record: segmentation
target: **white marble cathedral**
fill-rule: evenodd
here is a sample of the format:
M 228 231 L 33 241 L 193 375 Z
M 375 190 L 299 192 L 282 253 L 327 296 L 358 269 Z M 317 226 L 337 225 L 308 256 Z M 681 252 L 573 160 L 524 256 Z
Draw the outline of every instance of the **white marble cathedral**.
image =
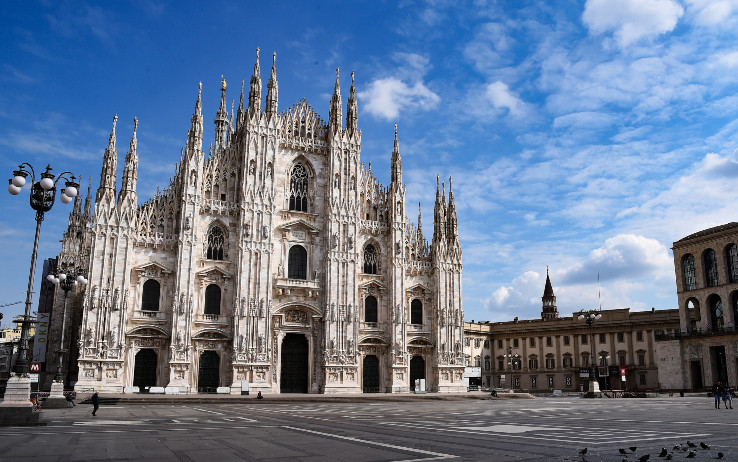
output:
M 230 385 L 234 393 L 248 380 L 252 392 L 313 393 L 406 392 L 413 389 L 415 379 L 423 378 L 429 391 L 464 392 L 462 281 L 461 252 L 451 180 L 447 200 L 445 186 L 437 185 L 432 244 L 423 239 L 419 210 L 417 227 L 407 217 L 401 162 L 396 129 L 389 186 L 383 186 L 360 161 L 361 142 L 353 73 L 344 129 L 338 71 L 327 124 L 304 99 L 280 114 L 274 54 L 264 110 L 258 52 L 246 102 L 243 89 L 235 117 L 232 103 L 229 119 L 226 107 L 226 81 L 222 81 L 220 107 L 215 118 L 215 138 L 206 158 L 204 154 L 200 88 L 185 147 L 170 186 L 139 206 L 136 191 L 138 161 L 136 121 L 116 198 L 116 116 L 104 158 L 94 211 L 86 240 L 70 228 L 64 239 L 87 243 L 89 285 L 84 298 L 79 343 L 77 390 L 123 391 L 124 387 L 160 386 L 188 394 Z

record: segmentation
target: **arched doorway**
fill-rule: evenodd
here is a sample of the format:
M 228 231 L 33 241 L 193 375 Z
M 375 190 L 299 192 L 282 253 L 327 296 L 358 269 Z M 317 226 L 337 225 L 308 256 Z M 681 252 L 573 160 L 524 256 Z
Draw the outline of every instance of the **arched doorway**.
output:
M 135 358 L 133 382 L 133 387 L 139 387 L 142 392 L 146 387 L 156 386 L 157 358 L 156 352 L 152 349 L 142 349 L 136 354 Z
M 212 393 L 216 392 L 219 385 L 219 374 L 220 358 L 216 351 L 206 350 L 200 356 L 198 374 L 198 392 L 207 393 Z
M 281 355 L 280 390 L 281 393 L 307 393 L 308 389 L 308 343 L 305 335 L 299 334 L 286 334 L 282 342 Z
M 413 391 L 415 390 L 415 379 L 425 379 L 425 361 L 423 357 L 419 356 L 413 356 L 410 362 L 410 390 Z
M 363 360 L 362 383 L 362 388 L 364 393 L 379 393 L 379 360 L 376 355 L 367 355 Z

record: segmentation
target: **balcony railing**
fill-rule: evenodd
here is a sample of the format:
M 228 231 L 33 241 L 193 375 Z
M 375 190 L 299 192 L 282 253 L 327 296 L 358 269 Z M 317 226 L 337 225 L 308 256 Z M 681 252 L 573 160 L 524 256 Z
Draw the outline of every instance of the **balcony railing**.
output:
M 682 338 L 692 338 L 722 335 L 736 334 L 736 328 L 731 326 L 732 327 L 721 327 L 714 329 L 706 328 L 708 329 L 691 329 L 687 332 L 678 331 L 669 333 L 656 333 L 654 337 L 656 341 L 681 339 Z
M 160 311 L 140 310 L 134 310 L 133 320 L 139 320 L 154 321 L 152 320 L 162 321 L 166 320 L 166 313 Z
M 199 324 L 209 324 L 227 326 L 230 320 L 230 316 L 226 315 L 212 314 L 197 314 L 195 320 L 195 322 Z

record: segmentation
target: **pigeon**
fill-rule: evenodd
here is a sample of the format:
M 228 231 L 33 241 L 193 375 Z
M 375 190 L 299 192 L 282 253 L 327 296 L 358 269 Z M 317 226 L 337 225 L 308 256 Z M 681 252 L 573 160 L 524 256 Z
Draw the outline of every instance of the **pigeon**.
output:
M 619 452 L 620 454 L 625 455 L 627 454 L 627 451 L 625 449 L 621 448 L 620 447 Z
M 667 447 L 662 447 L 660 454 L 659 452 L 659 457 L 664 457 L 666 456 L 668 452 L 666 448 Z
M 687 441 L 687 446 L 692 448 L 696 447 L 696 444 L 689 441 Z
M 724 456 L 725 455 L 721 452 L 718 452 L 717 457 L 718 455 L 718 459 L 722 459 Z
M 667 453 L 666 460 L 672 460 L 673 458 L 673 453 L 669 453 L 668 455 Z
M 682 450 L 683 448 L 684 447 L 680 444 L 676 444 L 673 448 L 675 450 Z
M 587 449 L 585 446 L 585 448 L 579 451 L 580 456 L 581 455 L 585 455 L 587 453 Z
M 688 458 L 692 458 L 696 457 L 696 451 L 692 450 L 690 450 L 686 457 Z
M 646 454 L 642 456 L 637 460 L 640 462 L 645 462 L 650 458 L 650 454 Z
M 633 446 L 634 447 L 629 447 L 629 448 L 631 452 L 635 452 L 637 449 L 637 447 Z
M 700 447 L 703 449 L 710 449 L 710 446 L 703 442 L 700 442 Z

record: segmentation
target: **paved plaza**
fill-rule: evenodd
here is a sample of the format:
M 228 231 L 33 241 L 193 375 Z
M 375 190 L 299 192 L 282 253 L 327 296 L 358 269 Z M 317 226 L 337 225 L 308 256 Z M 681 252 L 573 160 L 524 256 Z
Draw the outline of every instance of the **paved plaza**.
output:
M 45 426 L 0 428 L 0 461 L 113 460 L 198 461 L 260 460 L 269 461 L 414 461 L 443 459 L 513 461 L 623 461 L 619 448 L 637 447 L 636 452 L 626 449 L 629 461 L 636 461 L 641 455 L 650 454 L 650 460 L 662 460 L 657 454 L 664 445 L 674 454 L 673 460 L 686 460 L 689 452 L 672 449 L 676 444 L 697 443 L 695 460 L 718 459 L 718 451 L 724 454 L 723 460 L 738 460 L 738 410 L 715 410 L 711 398 L 693 396 L 643 399 L 583 399 L 576 397 L 503 400 L 435 400 L 423 399 L 407 402 L 391 402 L 364 398 L 351 403 L 265 400 L 260 401 L 159 404 L 132 404 L 102 405 L 96 417 L 91 417 L 91 405 L 80 404 L 75 408 L 44 411 Z M 699 449 L 699 442 L 710 444 L 711 450 Z M 589 448 L 585 458 L 577 454 L 584 447 Z

